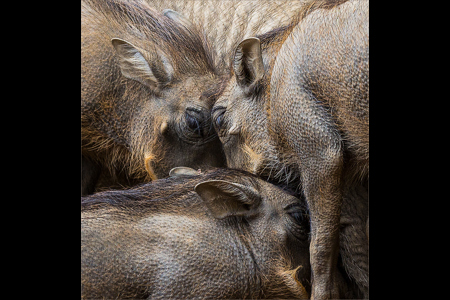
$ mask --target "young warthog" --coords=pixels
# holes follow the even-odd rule
[[[296,183],[305,196],[311,215],[311,263],[313,284],[312,295],[314,299],[338,298],[339,294],[336,282],[340,218],[343,193],[357,185],[367,186],[369,162],[368,135],[369,115],[369,64],[368,1],[331,1],[312,1],[307,5],[298,24],[276,30],[256,38],[250,38],[243,41],[237,47],[232,65],[233,76],[212,110],[213,121],[223,145],[229,167],[238,167],[274,179]],[[359,255],[353,278],[359,278],[358,286],[366,293],[368,288],[368,241],[360,240],[361,247],[355,247],[365,255]],[[362,232],[361,237],[366,237],[364,220],[356,229]],[[356,211],[359,204],[351,204],[348,209]],[[345,222],[352,218],[347,213]],[[369,216],[364,214],[353,220]],[[367,197],[362,197],[361,201],[367,201]]]
[[[181,172],[171,172],[174,176],[138,186],[133,189],[101,192],[81,198],[81,268],[82,298],[210,299],[231,298],[236,299],[273,298],[308,299],[310,270],[309,266],[308,233],[309,226],[304,203],[289,193],[244,171],[227,169],[217,169],[201,173],[191,170],[192,175]]]
[[[225,162],[220,143],[210,121],[210,111],[216,96],[216,82],[220,82],[206,41],[195,27],[187,27],[187,23],[179,22],[154,11],[146,4],[138,1],[92,0],[82,0],[81,69],[81,125],[82,147],[82,194],[92,193],[102,169],[117,183],[124,185],[167,176],[170,169],[178,165],[203,169],[224,166]]]

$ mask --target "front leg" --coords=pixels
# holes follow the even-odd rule
[[[302,167],[302,180],[305,197],[309,206],[311,221],[311,238],[310,251],[312,274],[312,299],[335,299],[339,298],[337,262],[339,247],[339,237],[340,217],[342,201],[341,179],[342,161],[342,155],[339,153],[333,153],[327,157],[323,157],[319,160],[304,157]],[[316,162],[311,164],[311,160]]]
[[[342,138],[328,110],[299,84],[293,84],[291,78],[284,78],[284,82],[278,82],[278,88],[274,90],[271,105],[272,112],[271,119],[273,131],[276,135],[277,143],[282,152],[295,154],[287,157],[296,157],[294,164],[298,165],[304,194],[309,208],[311,219],[311,233],[310,256],[312,272],[312,299],[328,299],[339,298],[337,261],[339,246],[339,236],[340,216],[342,200],[342,187],[343,151]],[[284,74],[296,74],[287,72]],[[283,88],[284,83],[288,86]]]

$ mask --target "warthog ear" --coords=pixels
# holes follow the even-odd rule
[[[199,172],[191,168],[187,167],[174,167],[176,168],[172,168],[169,172],[169,176],[172,177],[187,176],[191,176],[198,175],[199,173]]]
[[[249,87],[258,81],[263,77],[264,73],[264,67],[261,52],[261,48],[260,41],[257,37],[252,37],[243,40],[236,48],[235,53],[233,64],[234,71],[238,84],[244,87]]]
[[[255,213],[255,209],[259,205],[261,197],[258,191],[252,187],[221,180],[213,180],[202,182],[196,185],[194,189],[197,194],[202,198],[208,208],[215,218],[221,219],[230,216],[247,216]]]
[[[173,68],[166,56],[155,47],[152,53],[141,50],[126,41],[114,37],[111,41],[117,53],[118,58],[121,71],[124,77],[137,81],[153,89],[163,86],[171,81],[173,74]]]

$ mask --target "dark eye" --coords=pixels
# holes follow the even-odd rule
[[[226,109],[222,107],[218,107],[214,109],[213,108],[212,114],[213,112],[214,121],[216,128],[219,129],[224,125],[224,114],[226,110]]]
[[[203,137],[203,133],[201,129],[201,124],[199,120],[194,116],[193,116],[186,112],[186,123],[189,128],[196,134],[202,137]]]
[[[301,212],[293,212],[288,214],[299,224],[301,224],[303,221],[303,213]]]
[[[284,208],[290,219],[294,222],[290,222],[289,228],[290,232],[296,237],[301,240],[305,240],[308,239],[309,224],[309,220],[305,206],[298,203],[293,203]]]
[[[223,124],[223,118],[224,112],[223,112],[217,117],[216,121],[216,125],[219,129]]]
[[[300,204],[296,203],[293,203],[285,208],[285,209],[290,216],[297,222],[295,223],[302,224],[303,221],[304,223],[304,217],[303,213],[304,213],[303,209],[302,209]]]

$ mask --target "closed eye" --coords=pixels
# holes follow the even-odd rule
[[[284,208],[284,210],[299,224],[301,224],[304,220],[304,211],[299,203],[293,203]]]
[[[223,112],[216,118],[215,123],[216,121],[216,125],[219,129],[223,124],[223,118],[224,112]]]
[[[289,231],[297,238],[300,240],[308,240],[309,222],[309,218],[307,214],[306,208],[302,204],[298,203],[293,203],[283,208],[289,216],[289,218],[293,221],[289,227]]]
[[[212,111],[213,121],[214,119],[214,124],[217,130],[220,130],[221,128],[224,124],[224,113],[226,112],[226,108],[225,107],[217,106],[219,107],[214,107]]]
[[[199,121],[196,117],[192,116],[188,113],[186,113],[186,122],[188,126],[193,132],[202,137],[203,137],[203,132],[201,128],[201,125]]]
[[[304,219],[303,217],[303,213],[301,212],[293,212],[288,214],[299,224],[301,224],[302,223]]]

